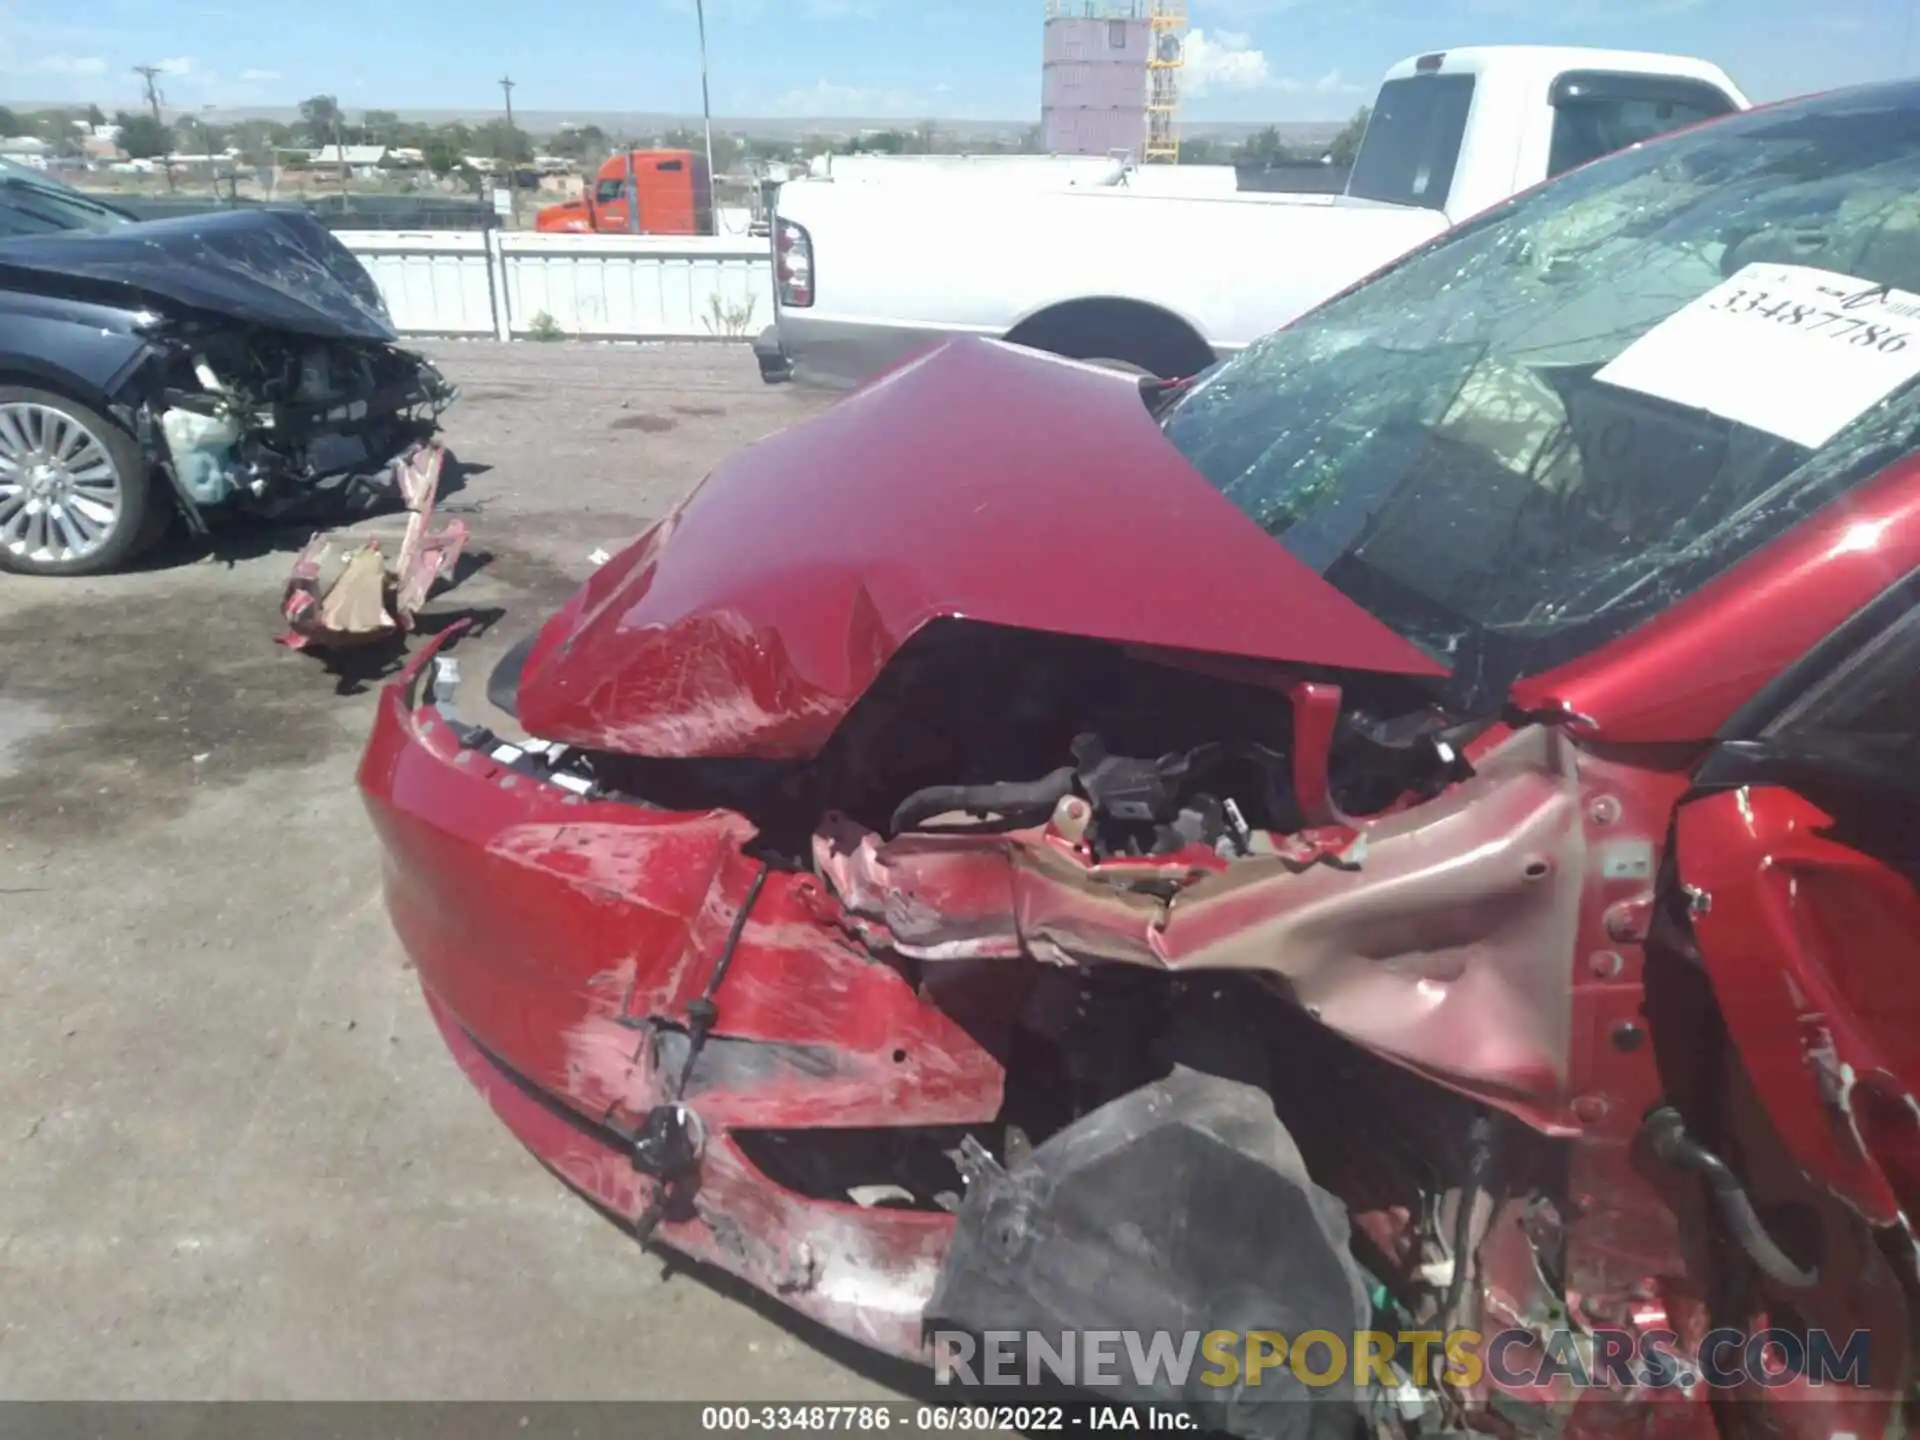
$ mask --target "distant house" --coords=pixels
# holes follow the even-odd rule
[[[352,173],[358,175],[379,171],[388,167],[391,154],[390,147],[383,145],[326,145],[303,152],[307,162],[316,169],[344,166]]]
[[[34,136],[13,136],[0,139],[0,158],[19,164],[26,164],[37,168],[44,167],[47,159],[52,153],[52,146]]]
[[[174,171],[204,171],[217,172],[234,169],[239,160],[239,151],[230,147],[221,153],[196,154],[176,152],[167,157],[168,164]]]

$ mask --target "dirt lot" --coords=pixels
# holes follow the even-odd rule
[[[279,534],[209,558],[177,553],[141,573],[95,581],[0,580],[0,1396],[41,1398],[861,1398],[886,1394],[895,1377],[696,1278],[675,1274],[565,1190],[506,1135],[442,1050],[380,906],[375,847],[351,780],[373,704],[373,686],[273,645],[279,582],[301,534]],[[505,611],[489,632],[462,645],[463,668],[474,678],[587,575],[595,548],[616,549],[729,450],[796,421],[824,401],[760,383],[746,349],[445,346],[437,352],[466,393],[448,428],[467,480],[444,508],[465,514],[485,563],[433,609]]]

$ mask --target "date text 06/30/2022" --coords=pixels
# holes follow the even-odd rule
[[[701,1432],[760,1435],[837,1434],[860,1437],[896,1434],[1021,1434],[1111,1431],[1123,1433],[1198,1431],[1200,1419],[1177,1409],[1128,1404],[934,1405],[899,1402],[840,1405],[830,1404],[721,1404],[701,1407]]]

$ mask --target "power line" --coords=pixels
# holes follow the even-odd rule
[[[710,214],[717,220],[715,200],[711,112],[709,94],[706,34],[704,20],[704,0],[696,0],[696,14],[698,27],[704,131]],[[718,224],[711,224],[714,233],[718,233]]]
[[[152,117],[157,123],[161,122],[161,99],[156,82],[157,76],[164,72],[161,67],[149,64],[132,66],[134,72],[143,77],[146,100],[150,106]]]
[[[164,68],[150,63],[133,66],[133,72],[143,77],[146,98],[154,121],[160,132],[164,147],[163,162],[169,191],[174,191],[175,185],[172,164],[172,145],[171,134],[162,118],[161,108],[162,98],[156,83],[157,75],[165,73]]]
[[[502,88],[505,105],[506,133],[502,140],[502,148],[508,152],[505,157],[507,169],[506,176],[512,218],[517,226],[518,208],[517,163],[511,152],[515,146],[516,134],[513,116],[511,95],[516,83],[508,76],[503,76],[497,83]]]

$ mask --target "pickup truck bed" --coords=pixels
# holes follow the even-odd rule
[[[1689,57],[1548,47],[1486,47],[1413,57],[1394,67],[1383,82],[1345,194],[1193,193],[1188,186],[1147,183],[1067,187],[846,183],[816,176],[783,186],[773,227],[777,323],[758,345],[765,377],[849,387],[945,336],[980,335],[1164,375],[1192,373],[1281,326],[1452,226],[1523,189],[1611,151],[1675,128],[1746,108],[1746,98],[1719,67]]]

